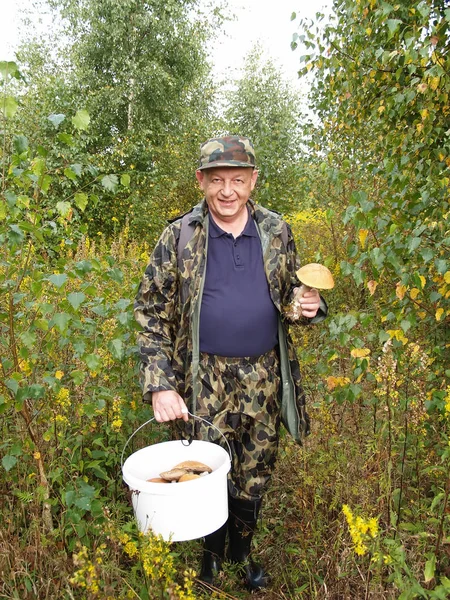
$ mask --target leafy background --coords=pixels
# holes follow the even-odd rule
[[[1,62],[0,201],[0,383],[1,465],[0,594],[2,598],[247,598],[234,565],[227,565],[214,590],[198,583],[195,573],[201,554],[200,541],[172,544],[137,533],[120,469],[122,449],[132,432],[152,415],[138,389],[132,302],[150,251],[168,219],[185,211],[200,198],[194,177],[199,143],[216,133],[245,133],[254,139],[261,175],[254,199],[282,213],[292,225],[303,262],[324,262],[333,272],[338,285],[327,297],[332,315],[320,327],[292,328],[308,393],[314,433],[300,449],[283,432],[277,469],[265,503],[254,556],[266,564],[273,584],[252,598],[447,599],[450,589],[450,508],[449,231],[449,35],[450,7],[445,0],[399,2],[335,0],[329,20],[318,13],[313,22],[299,22],[291,47],[306,47],[299,74],[312,90],[305,99],[255,47],[247,58],[242,78],[225,88],[211,77],[207,48],[225,18],[217,7],[206,16],[195,1],[52,0],[51,6],[63,29],[63,36],[27,37],[14,62]],[[167,439],[169,431],[151,426],[133,442],[133,449]]]

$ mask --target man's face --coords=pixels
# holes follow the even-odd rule
[[[255,186],[257,178],[258,172],[252,168],[240,167],[219,167],[196,171],[196,176],[201,188],[205,194],[205,198],[212,215],[217,222],[231,222],[236,221],[240,218],[251,193]]]

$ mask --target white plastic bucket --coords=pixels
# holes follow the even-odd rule
[[[131,490],[134,513],[140,531],[146,533],[150,528],[155,534],[159,534],[167,541],[185,541],[202,537],[215,531],[225,523],[228,517],[227,475],[231,467],[230,457],[226,450],[219,445],[203,441],[192,441],[189,445],[182,441],[169,441],[146,447],[130,455],[122,466],[123,479]],[[147,479],[158,477],[161,472],[169,470],[179,463],[186,460],[197,460],[211,467],[212,473],[194,480],[179,483],[165,484],[148,482]],[[124,448],[137,431],[152,420],[151,419],[132,434]]]

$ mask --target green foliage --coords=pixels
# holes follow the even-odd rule
[[[260,49],[257,45],[246,59],[242,78],[236,82],[236,88],[228,93],[228,103],[224,120],[224,128],[233,134],[247,135],[252,140],[256,151],[259,174],[257,188],[254,196],[255,200],[266,206],[282,212],[289,213],[298,208],[301,200],[305,198],[304,183],[304,164],[302,160],[302,131],[300,127],[301,106],[299,93],[282,77],[279,70],[271,61],[263,62]]]
[[[375,506],[384,532],[371,550],[374,567],[368,566],[367,586],[375,591],[380,581],[388,581],[402,598],[439,598],[448,595],[447,556],[442,545],[449,519],[440,503],[447,505],[450,491],[448,464],[449,419],[448,346],[446,335],[449,318],[450,279],[448,259],[449,242],[448,141],[448,35],[450,14],[444,2],[411,2],[392,5],[374,0],[354,2],[337,0],[328,24],[318,15],[316,28],[303,22],[301,40],[306,47],[301,75],[314,78],[309,102],[320,120],[310,127],[310,147],[316,156],[310,188],[313,198],[327,208],[327,221],[333,234],[332,252],[338,284],[331,304],[337,314],[330,319],[324,339],[300,350],[304,365],[314,365],[324,381],[317,383],[317,415],[330,432],[332,445],[336,431],[346,437],[352,429],[364,468],[355,477],[374,477],[373,497],[369,498],[356,488],[349,506]]]

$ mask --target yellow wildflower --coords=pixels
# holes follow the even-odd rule
[[[348,505],[343,505],[342,510],[346,518],[351,538],[354,545],[354,550],[357,555],[363,556],[368,550],[367,542],[368,542],[370,538],[375,538],[378,533],[378,522],[376,518],[372,518],[366,520],[359,516],[354,517],[353,513]]]

